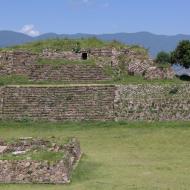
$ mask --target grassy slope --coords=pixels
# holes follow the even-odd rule
[[[58,138],[62,138],[71,136],[75,136],[79,138],[81,142],[82,149],[85,153],[79,166],[74,173],[72,183],[66,186],[56,185],[0,185],[1,190],[69,190],[109,190],[114,189],[121,190],[128,189],[151,190],[157,189],[162,190],[169,189],[174,190],[189,189],[190,185],[190,176],[189,172],[190,168],[190,154],[189,150],[190,144],[190,122],[175,122],[145,123],[141,122],[133,123],[114,123],[110,122],[104,123],[67,123],[63,124],[49,123],[28,123],[0,122],[0,137],[4,137],[9,138],[25,136],[44,137],[48,137],[53,135]]]
[[[89,38],[87,39],[76,39],[78,40],[72,39],[55,39],[39,41],[16,46],[7,48],[4,48],[0,49],[1,50],[22,50],[31,51],[35,53],[39,53],[46,49],[46,48],[55,50],[60,51],[67,51],[84,49],[95,48],[105,48],[114,47],[118,49],[126,47],[130,47],[115,41],[111,42],[107,42],[99,40],[95,38]],[[132,49],[140,51],[141,49],[144,53],[145,49],[137,46],[136,46],[131,46]]]

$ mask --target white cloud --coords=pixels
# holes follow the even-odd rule
[[[40,35],[40,33],[35,27],[33,24],[27,24],[29,25],[24,25],[20,31],[21,32],[30,36],[34,36],[32,37]]]

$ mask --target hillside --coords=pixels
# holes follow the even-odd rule
[[[129,45],[136,44],[144,47],[148,49],[149,49],[150,55],[154,57],[159,51],[171,51],[175,48],[179,41],[186,39],[190,40],[190,35],[181,35],[183,34],[172,36],[162,35],[158,35],[146,32],[128,33],[105,34],[96,35],[92,34],[60,34],[60,35],[53,33],[48,33],[41,35],[37,37],[31,37],[24,34],[10,31],[0,31],[0,47],[4,47],[16,45],[34,41],[50,39],[59,38],[67,38],[76,39],[83,38],[96,37],[99,39],[108,41],[117,40],[121,42]]]
[[[11,46],[19,44],[21,44],[33,41],[34,39],[31,37],[24,34],[15,32],[7,31],[0,31],[0,47],[4,47]]]

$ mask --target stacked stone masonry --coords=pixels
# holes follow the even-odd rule
[[[152,85],[134,85],[120,86],[117,90],[115,100],[115,118],[118,120],[190,120],[190,85]]]
[[[114,119],[113,109],[115,86],[72,86],[65,87],[5,87],[1,88],[1,114],[2,119],[18,119],[27,118],[47,120],[106,120],[110,120]]]
[[[77,121],[84,120],[190,120],[190,85],[126,85],[122,86],[106,85],[95,85],[88,86],[81,85],[77,86],[62,86],[54,87],[26,86],[28,87],[20,86],[13,86],[1,87],[0,92],[0,97],[1,101],[0,108],[0,115],[1,119],[14,119],[19,120],[25,118],[37,120],[51,120],[60,121],[73,120]]]
[[[36,54],[28,52],[20,51],[14,52],[0,52],[0,75],[23,75],[27,77],[31,80],[60,80],[68,82],[78,81],[78,83],[94,83],[94,81],[101,81],[110,80],[112,77],[107,76],[104,71],[102,67],[106,66],[110,66],[115,70],[120,64],[120,58],[125,56],[125,61],[126,71],[131,75],[141,75],[145,77],[145,79],[170,79],[174,78],[175,74],[171,68],[165,69],[161,69],[155,66],[154,61],[147,56],[149,55],[142,55],[141,53],[135,52],[129,49],[119,50],[109,48],[107,49],[91,49],[87,51],[83,51],[78,53],[71,51],[65,51],[59,52],[52,50],[44,50],[41,54]],[[83,52],[86,52],[88,58],[95,60],[96,65],[91,66],[83,64],[81,65],[76,64],[72,65],[66,65],[52,66],[52,64],[48,65],[38,65],[38,59],[59,60],[63,59],[68,60],[78,61],[82,59]]]
[[[105,75],[105,74],[102,68],[97,66],[87,65],[63,65],[55,67],[51,65],[34,65],[30,67],[29,79],[33,81],[60,81],[68,83],[91,83],[99,81],[103,81],[110,80],[111,78]]]
[[[51,146],[51,152],[63,152],[64,154],[63,158],[59,160],[50,162],[45,160],[34,160],[30,159],[26,160],[0,160],[0,183],[43,183],[60,184],[69,183],[71,178],[71,174],[77,163],[80,159],[82,154],[79,141],[75,138],[71,138],[67,144],[63,145],[58,145],[54,143]],[[23,140],[25,141],[20,141],[14,144],[13,150],[21,149],[26,150],[24,154],[31,148],[28,144],[27,140]],[[48,147],[45,143],[47,142],[49,147],[49,141],[35,140],[37,143],[32,147],[33,151],[41,150],[41,151]],[[7,145],[7,150],[5,150],[5,153],[11,154],[11,147],[10,149],[11,144]],[[38,142],[43,143],[42,145]],[[1,147],[1,142],[0,145]]]
[[[39,55],[26,52],[0,52],[0,76],[15,75],[19,75],[26,76],[29,80],[34,81],[60,81],[68,83],[93,83],[99,81],[104,81],[112,79],[110,76],[107,76],[102,67],[97,65],[73,64],[69,64],[57,65],[47,64],[41,65],[37,63],[39,58],[43,58],[54,59],[54,54],[46,57],[45,55]],[[58,56],[58,59],[66,59],[70,60],[69,57],[64,58],[64,56]],[[76,57],[74,56],[75,60],[81,60],[80,56]],[[62,52],[63,55],[68,54],[68,52]],[[74,53],[71,53],[70,57],[73,57]]]

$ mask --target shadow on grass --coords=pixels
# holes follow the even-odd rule
[[[101,164],[96,162],[91,161],[89,160],[87,155],[83,155],[83,156],[80,162],[79,163],[79,164],[73,173],[71,183],[75,183],[80,182],[80,183],[86,181],[96,178],[97,178],[98,170],[101,166]]]

